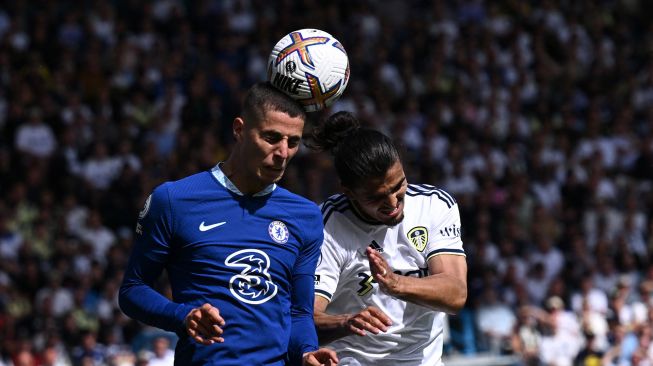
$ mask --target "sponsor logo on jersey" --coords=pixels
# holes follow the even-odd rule
[[[357,291],[358,296],[363,296],[369,293],[373,289],[373,285],[377,282],[370,273],[366,272],[360,272],[356,275],[362,280],[358,283],[360,287]],[[393,271],[395,274],[408,277],[422,278],[428,276],[428,268],[419,268],[414,270],[410,270],[405,272],[398,270]]]
[[[204,232],[223,225],[227,223],[225,222],[220,222],[208,225],[206,225],[204,221],[202,221],[199,226],[199,230],[203,232]]]
[[[144,205],[143,209],[139,212],[138,217],[139,220],[144,218],[148,213],[150,208],[152,195],[150,194],[146,200]]]
[[[428,242],[428,231],[424,226],[419,226],[411,229],[407,234],[408,239],[411,243],[419,252],[423,252]]]
[[[252,304],[260,304],[266,302],[272,298],[277,294],[278,287],[272,280],[269,270],[271,262],[267,254],[261,250],[253,249],[245,249],[233,253],[225,259],[225,265],[234,268],[240,268],[241,272],[231,277],[229,284],[230,291],[236,298],[245,303]]]
[[[370,247],[380,253],[383,253],[384,251],[383,249],[377,242],[373,240],[369,246]]]
[[[443,236],[452,237],[460,237],[461,235],[461,228],[456,226],[455,224],[449,227],[446,227],[440,230],[440,234]]]
[[[359,296],[363,296],[369,293],[373,288],[373,283],[376,282],[372,276],[369,273],[363,272],[357,274],[357,276],[362,278],[362,279],[359,283],[359,288],[357,292]]]
[[[276,242],[280,244],[284,244],[288,241],[289,237],[289,231],[286,225],[281,221],[274,221],[269,224],[268,231],[271,238]]]

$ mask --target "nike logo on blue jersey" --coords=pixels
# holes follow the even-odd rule
[[[205,224],[204,220],[199,226],[199,230],[203,232],[206,231],[207,231],[220,226],[226,224],[226,222],[221,222],[209,225],[205,225]]]

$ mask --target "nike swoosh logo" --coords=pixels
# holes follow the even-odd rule
[[[221,222],[209,225],[205,225],[205,224],[204,220],[199,226],[199,230],[203,232],[204,232],[223,225],[227,223],[225,222]]]

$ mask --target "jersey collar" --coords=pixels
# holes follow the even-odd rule
[[[223,163],[221,162],[211,169],[212,174],[218,182],[230,191],[240,196],[245,196],[229,179],[223,172],[219,166]],[[256,197],[267,195],[276,189],[276,184],[272,183],[266,187],[262,190],[252,195]]]

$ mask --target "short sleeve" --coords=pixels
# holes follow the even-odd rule
[[[443,205],[444,210],[441,215],[436,215],[437,218],[430,230],[427,246],[425,252],[427,261],[433,256],[443,254],[461,255],[465,257],[461,235],[462,229],[458,205],[455,204],[450,207]]]
[[[325,298],[330,301],[337,287],[340,273],[344,263],[339,247],[332,236],[325,232],[324,237],[324,242],[322,246],[321,255],[318,264],[315,276],[315,294]]]

